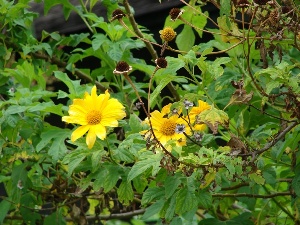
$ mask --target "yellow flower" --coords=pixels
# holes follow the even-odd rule
[[[69,108],[69,116],[63,116],[62,121],[81,125],[72,133],[71,137],[71,141],[75,141],[82,136],[87,132],[86,141],[88,148],[92,148],[96,140],[96,136],[102,140],[106,139],[106,127],[118,127],[118,120],[123,119],[126,115],[124,107],[117,99],[111,98],[107,90],[104,94],[97,95],[97,89],[95,85],[91,91],[91,95],[86,92],[83,99],[74,99],[72,104]]]
[[[200,114],[202,112],[206,110],[210,109],[211,106],[207,103],[203,101],[199,100],[198,101],[198,105],[197,107],[193,107],[189,113],[189,117],[192,124],[194,124],[196,120],[196,116]],[[203,131],[208,127],[204,124],[198,124],[196,123],[193,128],[196,131]]]
[[[160,112],[156,110],[149,115],[151,115],[150,119],[153,130],[155,136],[161,144],[165,146],[168,141],[171,140],[175,140],[177,146],[182,146],[186,145],[186,139],[185,135],[181,132],[176,132],[176,125],[185,125],[186,123],[185,121],[176,114],[169,117],[168,116],[170,112],[171,103],[162,108],[162,111]],[[146,134],[146,139],[150,134],[151,136],[151,131]],[[190,133],[188,129],[186,129],[186,133]],[[149,125],[149,121],[146,120],[146,121]],[[147,133],[145,132],[140,132],[143,133]]]
[[[175,38],[177,33],[172,29],[174,28],[168,27],[164,28],[163,30],[159,31],[161,39],[164,41],[169,42],[173,40]]]

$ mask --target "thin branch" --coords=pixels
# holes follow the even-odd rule
[[[255,152],[256,155],[259,155],[266,151],[275,145],[280,139],[284,138],[285,135],[292,129],[300,123],[297,121],[295,121],[278,134],[272,141],[268,143],[261,149]]]
[[[295,220],[294,216],[285,208],[281,205],[283,204],[279,204],[281,203],[279,202],[274,198],[272,198],[272,201],[284,212],[292,219]],[[268,189],[264,186],[263,185],[264,190],[269,194],[270,193]]]
[[[135,33],[139,38],[144,39],[142,32],[140,31],[136,22],[131,12],[130,7],[130,6],[127,0],[123,0],[123,4],[128,15],[128,17],[132,27],[133,27]],[[171,82],[167,84],[167,87],[176,101],[180,101],[180,97],[172,83],[173,82]],[[147,48],[151,55],[153,60],[157,59],[158,57],[158,56],[152,45],[149,41],[145,41],[143,40]]]
[[[222,191],[234,190],[237,189],[241,187],[248,186],[249,184],[249,182],[243,182],[245,183],[241,183],[234,186],[227,187],[221,188],[221,192]]]
[[[221,194],[223,193],[212,194],[212,197],[223,197],[221,198],[228,197],[244,197],[257,198],[261,198],[265,199],[272,198],[279,196],[290,196],[293,194],[290,192],[277,192],[279,193],[275,193],[267,195],[254,194],[244,193],[238,193],[230,194],[232,193],[227,193]]]
[[[140,210],[136,210],[129,212],[112,214],[108,215],[89,216],[86,216],[86,219],[89,221],[102,220],[121,219],[124,219],[131,218],[134,216],[143,214],[145,211],[145,209],[138,209]],[[21,216],[8,215],[4,218],[6,219],[11,220],[23,220],[23,217]],[[74,221],[74,219],[70,217],[65,217],[64,219],[68,222]]]

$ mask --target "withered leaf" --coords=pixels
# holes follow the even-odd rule
[[[225,127],[229,126],[228,125],[229,118],[227,114],[223,111],[215,108],[212,106],[211,108],[200,113],[197,118],[197,122],[204,123],[212,130],[213,134],[216,134],[218,129],[218,126],[221,125]]]
[[[231,153],[229,154],[233,155],[236,155],[242,153],[246,153],[246,147],[244,143],[236,136],[232,134],[231,135],[230,134],[231,138],[228,142],[227,145],[228,146],[231,148]]]

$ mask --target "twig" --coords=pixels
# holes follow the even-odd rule
[[[102,220],[120,219],[123,219],[130,218],[134,216],[143,214],[145,211],[145,209],[138,209],[140,210],[136,210],[129,212],[112,214],[108,215],[89,216],[84,217],[89,221]],[[10,220],[22,220],[25,219],[21,216],[16,216],[8,215],[4,218]],[[68,222],[74,221],[74,219],[70,217],[65,217],[64,219]]]
[[[222,191],[234,190],[237,189],[241,187],[248,186],[249,184],[249,182],[243,182],[245,183],[241,183],[234,186],[221,188],[221,192]]]
[[[145,41],[143,35],[139,29],[135,20],[130,10],[130,6],[127,0],[123,0],[123,4],[128,15],[129,20],[133,28],[136,35],[143,40],[147,48],[151,55],[153,60],[157,59],[158,57],[158,56],[152,45],[149,41]],[[176,101],[180,101],[180,97],[172,83],[173,82],[171,82],[167,84],[167,87]],[[123,24],[124,26],[124,23]]]
[[[261,154],[266,151],[272,147],[281,139],[292,129],[300,123],[297,121],[295,121],[278,134],[272,141],[268,143],[261,149],[255,152],[256,156],[260,155]]]
[[[272,198],[279,196],[290,196],[293,194],[290,192],[277,192],[279,193],[275,193],[267,195],[254,194],[244,193],[238,193],[230,194],[232,193],[227,193],[221,194],[223,193],[212,194],[212,197],[223,197],[221,198],[228,197],[246,197],[257,198],[261,198],[265,199]]]

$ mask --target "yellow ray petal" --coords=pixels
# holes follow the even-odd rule
[[[75,142],[78,138],[82,137],[90,128],[90,126],[88,125],[84,125],[86,126],[81,126],[76,129],[72,134],[71,137],[71,141]]]
[[[91,149],[93,146],[96,140],[95,126],[90,126],[89,132],[88,133],[86,137],[86,144],[87,144],[89,149]]]
[[[104,140],[106,137],[106,128],[100,124],[99,124],[95,126],[95,132],[98,138],[101,138],[99,139]]]

